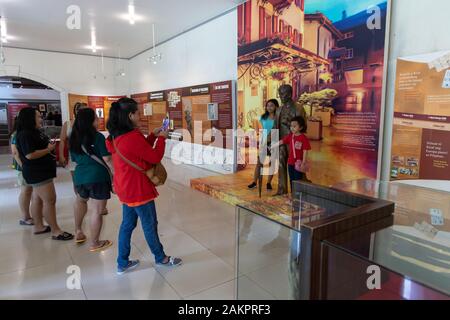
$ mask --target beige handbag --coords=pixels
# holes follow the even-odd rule
[[[121,158],[124,161],[132,167],[146,175],[149,179],[155,186],[159,186],[164,185],[167,179],[167,172],[164,166],[160,163],[154,165],[151,169],[147,170],[147,171],[137,165],[131,161],[121,154],[121,153],[118,149],[115,143],[115,141],[113,138],[113,144],[116,152]]]

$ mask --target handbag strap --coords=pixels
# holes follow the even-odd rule
[[[107,171],[110,177],[111,181],[113,181],[113,175],[110,168],[109,167],[105,162],[105,161],[97,156],[97,155],[89,153],[83,144],[81,147],[83,152],[90,157],[90,158],[98,163],[104,167]]]
[[[116,152],[124,162],[125,162],[132,167],[141,172],[145,174],[145,170],[125,157],[119,150],[115,142],[114,138],[112,138],[114,148]]]

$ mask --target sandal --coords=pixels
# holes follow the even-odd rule
[[[103,241],[99,241],[100,245],[96,247],[91,247],[89,251],[91,252],[95,252],[102,251],[106,249],[111,246],[113,245],[112,241],[108,240],[101,240]]]
[[[51,230],[50,226],[46,226],[44,230],[43,231],[35,232],[34,231],[34,235],[39,235],[51,232]]]
[[[169,256],[168,259],[169,260],[165,263],[161,262],[162,263],[157,263],[157,265],[168,266],[180,266],[182,263],[182,259],[174,257]]]
[[[87,238],[83,233],[83,237],[78,238],[77,236],[75,240],[75,241],[77,244],[81,244],[85,242],[86,242]]]
[[[105,208],[103,211],[102,216],[105,216],[109,214],[108,208]]]
[[[19,222],[20,225],[25,226],[33,226],[34,224],[34,222],[32,218],[26,220],[22,219]]]
[[[72,240],[74,237],[75,236],[71,234],[66,232],[63,232],[63,233],[57,236],[52,236],[53,241],[54,240],[63,241]]]

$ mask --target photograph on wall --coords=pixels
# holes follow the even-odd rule
[[[391,180],[414,180],[418,179],[433,180],[450,180],[450,172],[449,168],[450,160],[450,87],[450,52],[439,52],[397,59],[397,67],[395,93],[393,135],[391,157]]]
[[[46,109],[46,105],[44,104],[40,104],[39,107],[39,111],[42,112],[46,112],[47,110]]]
[[[292,86],[292,100],[306,112],[308,130],[307,135],[311,141],[312,149],[310,153],[311,167],[308,177],[314,184],[333,185],[341,182],[359,179],[376,179],[378,174],[378,162],[385,52],[386,22],[388,3],[384,0],[336,1],[310,0],[250,0],[238,7],[238,127],[247,130],[259,130],[259,121],[268,100],[277,98],[282,106],[278,91],[281,85]],[[253,167],[245,164],[239,168],[252,171]],[[242,151],[238,151],[238,158],[245,158]]]
[[[103,119],[104,117],[104,109],[102,108],[96,108],[96,114],[99,119]]]
[[[152,116],[153,114],[153,105],[150,103],[145,103],[143,107],[144,109],[144,116]]]
[[[218,119],[218,104],[216,103],[210,103],[207,105],[208,111],[208,120],[213,121],[217,121]]]

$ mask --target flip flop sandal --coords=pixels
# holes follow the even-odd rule
[[[113,244],[112,241],[106,240],[102,240],[104,241],[100,241],[101,245],[97,247],[93,248],[90,248],[89,252],[95,252],[102,251],[106,249],[112,245]]]
[[[32,219],[26,220],[21,219],[19,222],[20,225],[25,226],[33,226],[34,224],[33,220]]]
[[[46,226],[44,230],[43,231],[35,232],[34,231],[34,235],[39,235],[51,232],[51,230],[50,226]]]
[[[63,232],[63,233],[57,236],[52,236],[53,241],[54,240],[63,241],[71,240],[75,237],[71,234],[66,232]]]
[[[87,238],[85,235],[83,238],[76,238],[75,242],[78,244],[82,244],[86,242]]]

